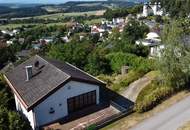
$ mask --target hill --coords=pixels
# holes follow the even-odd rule
[[[105,10],[109,8],[122,8],[134,6],[137,3],[125,1],[110,0],[112,1],[75,1],[67,2],[63,4],[56,5],[52,4],[45,5],[31,4],[1,4],[0,7],[0,18],[10,18],[27,17],[31,17],[35,16],[44,15],[55,13],[60,13],[83,12],[94,11],[101,10]]]

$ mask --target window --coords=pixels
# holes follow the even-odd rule
[[[49,111],[50,114],[53,114],[55,112],[53,108],[51,107]]]

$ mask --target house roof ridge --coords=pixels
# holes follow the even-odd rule
[[[91,77],[95,79],[104,84],[106,84],[106,83],[99,79],[84,71],[71,64],[67,62],[65,62],[66,64],[76,69],[85,74],[86,74]]]
[[[68,74],[63,71],[59,68],[54,65],[50,62],[49,62],[45,59],[38,55],[35,55],[47,63],[52,66],[66,75],[70,78],[71,78],[71,75]]]

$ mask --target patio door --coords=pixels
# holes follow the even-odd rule
[[[77,96],[67,99],[68,111],[70,113],[77,111],[89,106],[97,104],[96,103],[96,91],[93,91]]]

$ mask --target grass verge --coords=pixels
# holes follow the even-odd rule
[[[152,116],[153,116],[159,112],[160,112],[171,106],[176,103],[188,96],[190,96],[190,95],[189,91],[185,90],[183,91],[182,91],[178,93],[164,101],[156,107],[151,110],[147,112],[142,113],[138,113],[136,112],[111,124],[101,129],[102,130],[127,130],[132,127],[133,127],[144,120]]]

